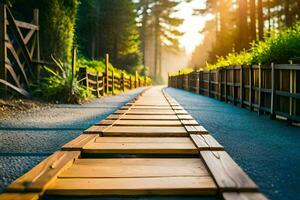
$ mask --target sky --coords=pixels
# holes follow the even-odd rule
[[[201,43],[204,38],[204,35],[199,32],[204,28],[205,24],[206,21],[208,17],[206,16],[197,16],[193,15],[193,9],[205,8],[206,5],[205,0],[192,0],[192,1],[188,3],[184,2],[178,5],[178,12],[173,15],[175,16],[184,19],[184,20],[183,24],[179,27],[179,30],[183,32],[184,34],[180,39],[180,46],[185,49],[185,50],[187,54],[191,54],[197,45]]]

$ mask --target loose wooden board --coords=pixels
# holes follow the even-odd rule
[[[199,151],[202,157],[208,167],[216,182],[218,186],[221,191],[235,191],[242,192],[253,191],[257,191],[257,187],[255,184],[247,175],[233,160],[225,151]]]
[[[85,153],[108,153],[113,154],[111,153],[124,154],[198,154],[197,149],[189,137],[175,137],[177,138],[171,137],[97,137],[96,140],[91,142],[84,146],[83,151]]]
[[[8,186],[7,190],[13,192],[21,192],[25,191],[38,192],[43,191],[56,177],[62,170],[68,168],[73,163],[74,159],[78,158],[81,152],[78,151],[57,151],[49,157],[37,165],[32,169],[28,172],[16,180]]]
[[[263,194],[256,192],[252,193],[250,192],[238,193],[230,192],[226,192],[222,195],[224,199],[225,200],[268,200]]]
[[[182,126],[182,123],[178,120],[172,120],[168,121],[164,120],[165,121],[157,120],[119,120],[115,121],[111,120],[102,120],[100,125],[104,125],[113,124],[113,122],[115,126]]]
[[[214,150],[212,151],[224,150],[224,147],[217,142],[210,134],[201,134],[203,135],[195,134],[190,134],[191,139],[192,139],[197,147],[200,151],[203,150]]]

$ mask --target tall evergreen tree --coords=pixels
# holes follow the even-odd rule
[[[138,30],[135,19],[136,18],[135,7],[131,0],[82,0],[79,9],[77,32],[77,38],[82,54],[90,58],[103,58],[107,52],[110,54],[112,64],[120,68],[136,66],[140,64],[140,58],[139,43],[140,43]],[[128,69],[133,71],[133,69],[129,68]]]

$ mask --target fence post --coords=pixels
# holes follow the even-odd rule
[[[271,99],[270,112],[271,116],[270,114],[271,119],[274,119],[276,117],[275,114],[275,94],[276,96],[275,91],[276,93],[275,88],[275,67],[274,63],[271,63]]]
[[[236,72],[235,74],[236,66],[232,66],[232,81],[233,95],[233,105],[236,105],[236,94],[235,90],[236,78],[236,74],[235,76]]]
[[[252,78],[252,65],[250,65],[249,68],[249,107],[251,111],[252,109],[252,87],[253,83]]]
[[[258,115],[262,114],[261,113],[261,98],[262,100],[261,94],[262,80],[262,75],[261,64],[258,65],[259,71],[258,75],[259,77],[259,83],[258,98]]]
[[[39,30],[37,30],[36,33],[36,41],[34,57],[39,63],[40,60],[40,51],[39,34]],[[38,26],[39,26],[39,9],[34,9],[33,12],[33,23]],[[35,74],[37,81],[39,81],[40,77],[40,68],[39,64],[36,65]]]
[[[122,81],[122,90],[124,93],[125,89],[125,76],[123,71],[121,75]]]
[[[209,94],[211,93],[210,88],[210,75],[211,71],[209,69],[208,74],[208,97],[212,96]]]
[[[115,94],[114,91],[114,68],[112,71],[112,94],[114,95]]]
[[[96,78],[96,95],[98,99],[100,95],[99,94],[99,74],[97,71]]]
[[[109,64],[109,54],[106,54],[105,65],[106,65],[105,72],[105,80],[104,78],[105,82],[104,80],[105,89],[105,93],[107,94],[109,89],[108,84],[108,78]]]
[[[227,95],[228,97],[227,92],[227,69],[225,66],[224,71],[225,71],[224,74],[225,72],[224,76],[225,74],[224,81],[225,81],[224,84],[224,91],[225,95],[224,93],[225,97],[224,99],[226,103],[227,101],[228,103]]]
[[[222,98],[222,68],[219,68],[217,71],[218,77],[217,81],[218,79],[218,85],[219,95],[219,99],[221,102]]]
[[[294,75],[293,77],[294,73],[293,74],[294,70],[290,69],[289,72],[290,78],[289,91],[290,95],[289,100],[289,117],[292,117],[293,113],[293,97],[291,96],[294,92],[293,88],[296,87],[296,83],[294,86]],[[291,121],[288,117],[288,121],[291,122]],[[292,64],[292,62],[289,63]]]
[[[132,89],[132,77],[130,75],[130,89]]]
[[[1,79],[5,81],[6,81],[7,77],[5,65],[5,60],[7,56],[6,46],[5,44],[6,26],[6,6],[4,3],[0,3],[0,81]],[[7,86],[1,83],[0,84],[0,96],[4,97],[5,99],[7,96]]]
[[[76,62],[77,52],[76,47],[73,47],[72,52],[72,66],[71,64],[72,70],[71,85],[73,85],[74,80],[75,76],[75,72]],[[74,90],[73,92],[72,87],[70,87],[70,94],[73,94]]]
[[[200,72],[196,71],[196,93],[199,94],[200,93],[199,82],[199,73]]]
[[[135,80],[134,87],[137,88],[138,75],[136,70],[135,72]]]
[[[239,74],[240,78],[240,89],[239,87],[240,91],[240,107],[243,107],[244,95],[244,86],[243,75],[244,69],[242,64],[240,67],[240,76]]]

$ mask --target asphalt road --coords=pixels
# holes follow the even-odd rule
[[[78,136],[81,132],[89,127],[93,124],[103,119],[140,93],[144,89],[140,88],[115,96],[109,96],[100,98],[83,105],[58,105],[53,108],[49,108],[27,113],[11,118],[5,118],[0,121],[0,192],[11,182],[23,174],[69,141]]]
[[[166,91],[175,99],[202,125],[224,146],[226,150],[243,169],[258,185],[263,193],[272,200],[285,200],[289,199],[300,200],[300,128],[290,126],[284,121],[272,120],[267,116],[258,116],[257,113],[222,102],[215,99],[203,96],[177,89],[167,88]]]

